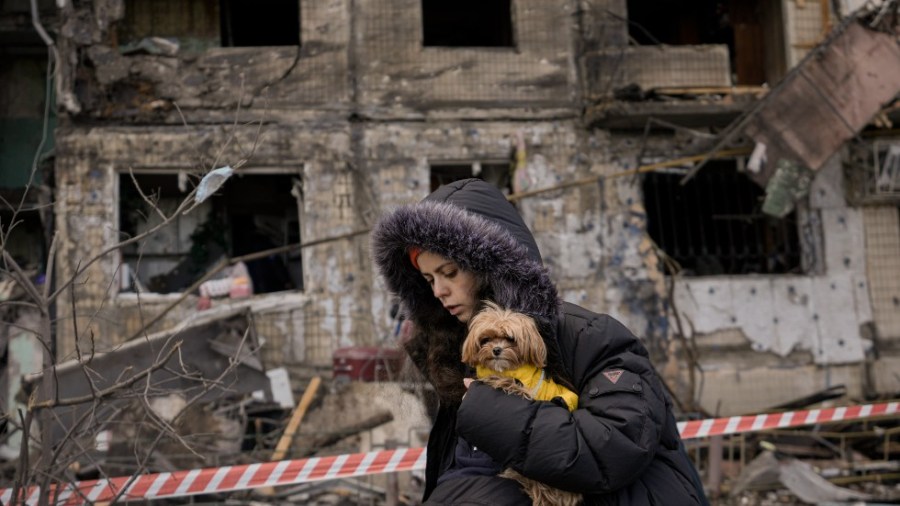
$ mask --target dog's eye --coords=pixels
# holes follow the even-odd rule
[[[508,335],[504,336],[504,338],[507,342],[511,344],[515,344],[515,339],[511,336]]]
[[[479,340],[479,346],[484,346],[490,342],[492,340],[489,338],[483,338]]]

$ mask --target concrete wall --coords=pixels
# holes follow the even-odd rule
[[[698,386],[697,396],[706,411],[728,413],[753,412],[843,383],[852,397],[861,398],[876,392],[897,392],[900,382],[885,371],[895,364],[898,339],[896,300],[900,267],[895,263],[900,247],[900,228],[896,227],[897,206],[849,207],[844,197],[841,157],[836,155],[817,175],[805,205],[802,248],[809,264],[809,274],[683,278],[676,282],[675,307],[687,333],[701,350],[701,366],[706,372],[703,383]]]

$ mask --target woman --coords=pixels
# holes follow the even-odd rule
[[[558,300],[557,290],[544,267],[535,240],[516,210],[493,185],[473,178],[443,186],[418,204],[401,207],[383,216],[373,232],[373,253],[378,267],[390,290],[400,298],[414,330],[404,347],[434,387],[441,400],[427,446],[425,501],[430,504],[530,504],[516,482],[494,476],[501,469],[510,467],[528,477],[562,489],[584,494],[585,504],[672,505],[707,504],[696,473],[681,444],[669,400],[642,344],[616,320]],[[504,393],[469,379],[459,351],[469,322],[483,299],[536,318],[548,349],[547,374],[579,394],[578,408],[573,412],[556,403],[531,401]]]

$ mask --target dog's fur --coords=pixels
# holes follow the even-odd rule
[[[473,317],[469,326],[469,331],[462,347],[462,358],[465,363],[473,367],[479,366],[499,373],[478,378],[481,382],[510,394],[534,400],[531,391],[515,378],[502,376],[498,374],[516,369],[523,365],[532,365],[540,368],[546,365],[547,352],[546,347],[533,319],[523,314],[504,309],[488,301],[484,308]],[[543,506],[575,506],[583,502],[580,494],[557,489],[535,480],[523,476],[512,469],[505,469],[500,476],[518,481],[532,500],[534,505]]]

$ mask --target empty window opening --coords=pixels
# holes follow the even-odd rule
[[[712,161],[684,186],[680,184],[683,173],[651,173],[644,176],[643,187],[649,234],[668,256],[678,262],[686,275],[703,276],[711,275],[801,273],[801,255],[795,211],[780,220],[761,213],[764,190],[737,170],[734,161]]]
[[[629,36],[633,42],[642,45],[658,44],[681,45],[718,44],[728,45],[732,70],[737,84],[753,85],[760,84],[780,78],[783,72],[783,57],[779,48],[784,45],[781,30],[781,3],[774,0],[627,0]]]
[[[514,47],[514,41],[511,5],[511,0],[459,0],[451,2],[444,0],[422,0],[423,45],[427,47]]]
[[[509,195],[511,190],[510,163],[490,163],[474,162],[472,163],[461,163],[433,164],[430,168],[430,186],[432,192],[442,185],[464,179],[476,177],[497,186],[504,194]]]
[[[223,47],[242,46],[287,46],[300,44],[300,13],[299,0],[221,0],[221,39]]]
[[[731,38],[731,30],[728,17],[728,7],[725,2],[714,0],[627,0],[627,6],[630,38],[636,43],[643,45],[656,44],[681,45],[706,44],[727,44]]]
[[[213,196],[186,215],[179,215],[174,222],[123,250],[123,263],[128,265],[121,287],[122,291],[144,291],[160,293],[178,292],[187,288],[221,259],[235,257],[297,243],[300,239],[297,201],[291,193],[296,178],[289,175],[235,175]],[[300,251],[296,250],[245,262],[254,294],[302,288],[302,271]],[[119,205],[120,227],[124,239],[148,231],[162,221],[160,216],[145,202],[136,189],[130,174],[122,173],[120,177],[120,198]],[[174,174],[134,174],[142,191],[156,201],[160,210],[170,216],[191,189]]]

